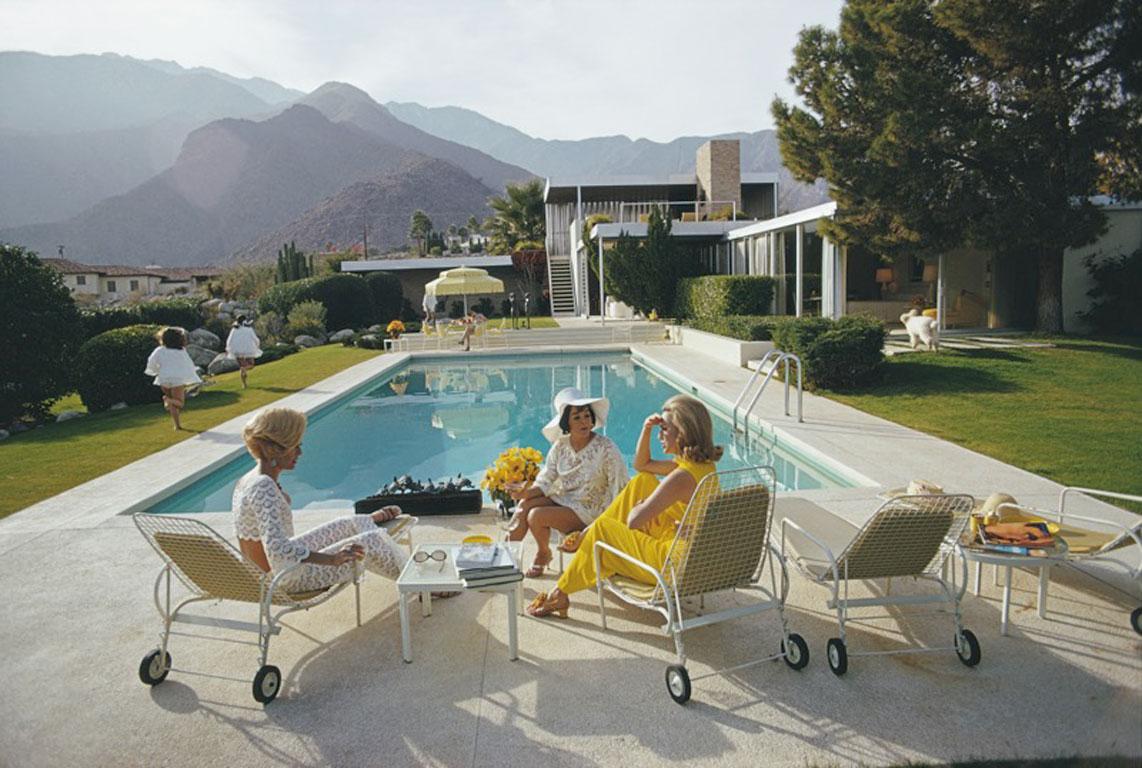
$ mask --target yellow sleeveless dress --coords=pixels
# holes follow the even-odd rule
[[[556,585],[562,592],[569,594],[595,585],[594,542],[602,541],[660,570],[664,567],[666,558],[689,501],[676,501],[653,521],[646,532],[629,529],[627,521],[632,509],[651,495],[661,482],[657,475],[640,471],[630,481],[602,514],[584,531],[578,551]],[[600,568],[604,577],[617,573],[652,585],[655,581],[646,571],[610,553],[601,551]],[[673,460],[678,468],[690,474],[697,483],[717,468],[713,462],[694,462],[678,457]]]

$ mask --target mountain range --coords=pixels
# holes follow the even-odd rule
[[[18,243],[48,255],[63,243],[68,258],[95,263],[185,265],[272,258],[282,241],[293,239],[303,248],[354,244],[367,224],[370,244],[386,249],[403,245],[412,210],[424,209],[439,227],[488,214],[487,199],[508,183],[539,176],[692,172],[696,147],[711,137],[685,137],[665,144],[616,136],[574,141],[545,141],[465,109],[392,102],[384,106],[351,84],[331,82],[306,95],[260,78],[238,78],[207,68],[186,69],[173,62],[135,59],[114,54],[54,57],[24,52],[0,52],[0,103],[20,105],[0,114],[0,241]],[[787,180],[772,131],[726,135],[742,140],[742,169],[783,173],[779,206],[792,209],[820,200],[823,190]]]

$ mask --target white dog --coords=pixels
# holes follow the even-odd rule
[[[914,308],[899,317],[904,325],[909,337],[911,347],[916,350],[921,343],[925,344],[930,351],[938,351],[938,328],[936,319],[921,315],[918,309]]]

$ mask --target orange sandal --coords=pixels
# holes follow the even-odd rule
[[[577,552],[581,543],[583,531],[574,531],[565,537],[557,549],[565,553],[572,554]]]
[[[562,595],[563,600],[556,601],[550,600],[547,592],[539,592],[526,609],[527,614],[534,617],[545,617],[550,615],[554,615],[560,618],[566,619],[570,603],[568,595]]]

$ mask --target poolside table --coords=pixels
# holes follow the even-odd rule
[[[1008,629],[1012,583],[1012,572],[1014,568],[1039,569],[1039,578],[1037,600],[1038,616],[1045,619],[1050,569],[1066,560],[1067,544],[1061,539],[1057,539],[1055,546],[1046,551],[1041,555],[1027,555],[978,549],[965,546],[960,549],[965,559],[976,564],[976,568],[973,581],[973,594],[978,596],[980,592],[982,564],[995,565],[997,579],[1000,567],[1005,569],[1001,615],[1001,635],[1007,636]]]
[[[445,544],[419,544],[412,555],[421,550],[429,554],[440,549],[448,554],[444,562],[429,559],[419,564],[411,556],[397,580],[399,610],[401,623],[402,657],[407,664],[412,662],[409,602],[417,595],[421,596],[423,617],[431,616],[432,592],[466,591],[493,592],[503,594],[508,602],[509,660],[518,660],[518,641],[517,616],[523,612],[522,580],[510,583],[467,589],[458,575],[452,555],[458,543]],[[522,542],[501,542],[498,546],[506,546],[518,566],[522,552]]]

